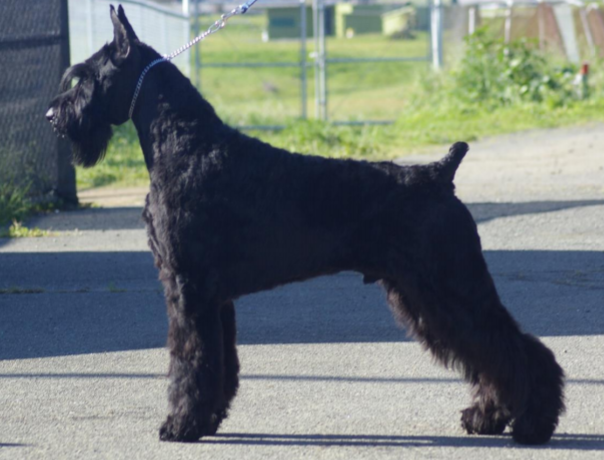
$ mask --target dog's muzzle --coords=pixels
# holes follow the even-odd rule
[[[65,133],[60,131],[59,130],[57,124],[58,126],[58,119],[56,118],[56,114],[54,108],[50,107],[47,112],[46,111],[45,117],[50,123],[52,127],[54,132],[61,138],[65,138]]]

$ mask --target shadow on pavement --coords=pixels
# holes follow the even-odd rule
[[[0,254],[1,267],[9,267],[0,277],[0,359],[13,359],[68,355],[163,347],[166,339],[167,325],[163,294],[149,253],[135,252],[93,253]],[[245,297],[237,301],[239,344],[256,344],[384,342],[405,341],[405,333],[395,326],[380,286],[363,284],[359,275],[346,272],[335,276],[318,278]],[[572,251],[486,251],[486,256],[503,301],[526,331],[542,336],[594,335],[604,334],[604,317],[601,313],[601,301],[604,288],[604,258],[600,252]]]
[[[397,377],[369,377],[326,375],[291,375],[269,374],[244,374],[239,375],[241,380],[260,381],[280,381],[325,383],[344,382],[348,383],[397,384],[434,384],[438,385],[447,384],[465,384],[461,378],[431,378],[427,377],[419,378]],[[164,380],[168,374],[145,373],[53,373],[12,373],[0,374],[0,379],[59,379],[66,380],[91,379],[96,380],[100,379],[117,380]],[[595,386],[604,385],[604,380],[590,379],[565,379],[566,384],[573,385],[588,385]]]
[[[604,435],[563,434],[559,435],[555,434],[550,442],[542,446],[524,446],[514,443],[510,436],[461,436],[457,437],[449,436],[394,436],[372,435],[329,435],[313,434],[299,435],[259,433],[220,433],[210,438],[204,438],[201,442],[205,444],[230,444],[291,446],[322,446],[326,447],[341,446],[368,447],[449,447],[493,448],[538,449],[556,450],[560,449],[585,450],[600,450],[604,448]]]
[[[145,225],[142,219],[143,207],[117,207],[115,208],[96,208],[84,209],[73,211],[64,211],[57,213],[42,214],[32,218],[27,221],[27,226],[56,231],[70,231],[76,228],[79,230],[115,230],[144,229]]]
[[[483,223],[498,218],[554,212],[561,211],[569,209],[604,205],[604,200],[580,200],[576,201],[542,201],[511,203],[499,202],[501,203],[471,203],[467,204],[474,218],[477,223]]]
[[[38,215],[28,220],[25,224],[30,227],[36,227],[47,230],[61,231],[84,230],[111,230],[144,229],[144,223],[141,218],[142,212],[142,207],[118,207],[114,208],[95,208]],[[604,200],[577,200],[573,201],[554,201],[478,203],[466,203],[478,224],[496,218],[530,214],[535,214],[560,211],[566,209],[604,205]]]

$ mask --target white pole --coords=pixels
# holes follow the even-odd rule
[[[581,5],[580,10],[580,16],[583,28],[590,53],[593,57],[595,54],[595,48],[593,38],[589,24],[587,16],[587,8]]]
[[[431,9],[431,36],[432,62],[434,70],[440,70],[442,66],[442,56],[443,58],[442,49],[442,5],[441,0],[434,0]]]
[[[318,0],[313,0],[313,24],[314,46],[314,54],[313,52],[314,61],[315,94],[315,118],[320,119],[321,117],[320,75],[319,62],[320,62],[319,57],[319,8]]]
[[[477,6],[471,6],[469,9],[468,30],[468,32],[470,35],[474,33],[476,29],[476,18]]]
[[[513,0],[508,0],[507,5],[508,3],[508,8],[506,14],[504,36],[504,40],[506,44],[510,42],[511,38],[512,13],[513,11]]]
[[[319,74],[320,96],[320,115],[322,120],[328,120],[327,100],[326,51],[325,22],[325,0],[318,0],[319,11],[318,12],[319,40],[319,47],[318,51],[319,55],[319,68],[320,72]]]

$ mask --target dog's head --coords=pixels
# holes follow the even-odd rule
[[[62,78],[60,85],[60,93],[50,104],[46,117],[59,135],[66,136],[72,141],[74,163],[88,167],[96,165],[103,157],[112,134],[111,125],[120,125],[129,119],[129,108],[141,70],[140,43],[120,4],[117,12],[111,5],[110,14],[114,29],[114,39],[85,61],[68,68]]]

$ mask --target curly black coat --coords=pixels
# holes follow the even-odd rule
[[[462,424],[468,433],[499,434],[510,423],[515,441],[531,444],[548,442],[563,410],[563,373],[550,350],[536,338],[522,332],[501,303],[483,257],[477,229],[470,213],[454,194],[453,176],[469,146],[458,142],[441,161],[421,166],[400,167],[394,164],[328,159],[291,153],[251,138],[224,124],[188,80],[169,61],[156,65],[146,77],[132,115],[152,182],[144,211],[150,245],[165,288],[169,321],[170,377],[168,418],[159,431],[162,441],[193,441],[216,432],[238,390],[238,367],[234,302],[240,296],[311,277],[351,270],[363,273],[366,282],[380,281],[396,318],[443,364],[457,367],[474,388],[474,404],[462,413]],[[52,103],[47,117],[58,131],[69,136],[75,145],[75,161],[90,167],[101,159],[111,134],[110,125],[126,122],[134,88],[144,67],[160,56],[137,38],[121,7],[110,12],[115,31],[114,39],[88,60],[66,71],[61,93]],[[79,82],[71,88],[72,76],[79,76]]]

